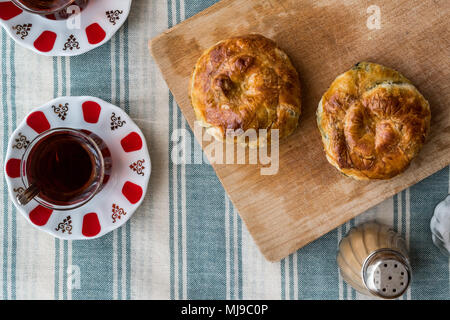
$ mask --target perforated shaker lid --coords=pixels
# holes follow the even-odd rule
[[[407,289],[410,283],[411,277],[411,269],[407,258],[397,251],[389,249],[381,249],[374,252],[365,259],[362,270],[362,276],[364,284],[371,293],[382,298],[389,299],[393,299],[402,295]]]

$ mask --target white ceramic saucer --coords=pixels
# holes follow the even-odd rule
[[[146,192],[151,170],[151,162],[144,136],[141,131],[123,110],[100,99],[91,97],[61,97],[33,110],[22,122],[11,136],[5,161],[5,176],[9,191],[10,198],[21,214],[33,225],[59,238],[72,240],[97,238],[121,226],[127,221],[142,202]],[[37,201],[33,200],[25,206],[19,205],[16,199],[17,194],[23,192],[24,186],[20,174],[22,157],[29,144],[38,134],[59,127],[65,127],[77,129],[88,130],[101,138],[107,146],[111,154],[112,160],[112,171],[109,179],[101,191],[83,206],[69,211],[59,211],[48,209],[40,205]]]
[[[82,54],[99,46],[108,41],[127,19],[130,10],[131,0],[93,0],[89,1],[88,5],[79,15],[80,28],[74,28],[77,19],[72,17],[70,21],[64,20],[52,20],[20,9],[10,1],[0,0],[0,23],[11,37],[19,44],[40,54],[50,56],[72,56]]]

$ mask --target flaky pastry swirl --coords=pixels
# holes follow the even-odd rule
[[[261,129],[267,129],[269,138],[271,129],[279,129],[279,137],[283,138],[289,135],[296,129],[301,111],[300,86],[299,78],[296,70],[285,53],[271,40],[261,35],[251,34],[221,41],[204,52],[197,62],[193,71],[190,83],[189,94],[197,119],[216,139],[223,140],[228,136],[237,136],[237,143],[245,144],[245,133],[250,129],[255,129],[256,133]],[[248,144],[252,147],[264,144],[268,141],[259,139]]]
[[[395,70],[373,63],[361,62],[356,65],[350,70],[337,77],[320,101],[317,111],[317,120],[328,161],[345,175],[361,180],[370,179],[389,179],[404,171],[423,146],[429,131],[431,114],[429,104],[418,90],[412,85],[410,81]]]

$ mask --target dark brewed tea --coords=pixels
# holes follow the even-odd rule
[[[29,11],[43,15],[50,19],[57,19],[55,20],[67,19],[73,12],[67,12],[68,6],[75,5],[79,7],[80,11],[84,9],[88,5],[89,0],[13,0],[18,6]]]
[[[84,195],[85,191],[96,181],[98,173],[96,170],[97,165],[95,155],[83,138],[72,133],[68,132],[55,132],[42,139],[30,151],[26,165],[27,177],[30,185],[35,185],[40,191],[39,196],[44,200],[56,204],[70,204],[83,199],[90,195]]]
[[[74,1],[72,0],[19,0],[20,3],[29,9],[37,11],[50,11],[62,9],[65,6],[72,3]]]

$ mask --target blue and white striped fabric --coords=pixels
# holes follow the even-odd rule
[[[62,241],[36,230],[19,215],[8,198],[5,181],[1,179],[0,254],[0,298],[5,299],[367,299],[344,283],[339,275],[335,259],[338,242],[351,226],[375,218],[392,226],[403,234],[410,246],[414,276],[411,287],[401,299],[450,299],[450,261],[432,246],[429,222],[435,205],[449,193],[449,167],[391,198],[278,263],[266,262],[254,243],[210,165],[176,165],[170,161],[172,146],[170,135],[175,128],[188,128],[186,122],[148,52],[147,41],[161,32],[213,4],[213,0],[135,0],[132,6],[132,12],[124,26],[107,44],[82,56],[69,58],[51,58],[39,56],[14,44],[2,29],[0,36],[1,64],[0,74],[1,112],[0,143],[4,158],[9,137],[19,121],[32,109],[58,96],[69,95],[83,95],[96,96],[119,106],[129,113],[146,135],[151,155],[153,169],[148,193],[142,206],[125,226],[97,240],[85,241]]]

